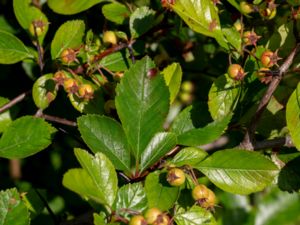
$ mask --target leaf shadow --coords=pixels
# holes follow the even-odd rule
[[[299,168],[300,162],[300,156],[299,156],[286,163],[286,164],[281,170],[278,177],[278,186],[281,190],[290,192],[299,191],[300,189],[300,166]]]

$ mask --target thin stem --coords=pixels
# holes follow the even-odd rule
[[[63,118],[58,117],[45,114],[42,113],[42,114],[38,116],[38,117],[46,119],[46,120],[61,124],[69,126],[76,127],[77,125],[77,123],[73,121],[68,120]]]
[[[24,100],[26,96],[28,96],[31,92],[32,91],[28,91],[26,92],[25,92],[16,97],[12,100],[6,104],[0,107],[0,114],[4,112],[12,107],[18,103]]]
[[[35,22],[33,22],[34,32],[35,39],[36,43],[36,45],[38,53],[38,64],[40,68],[40,72],[42,73],[44,65],[43,60],[43,51],[41,46],[39,40],[36,28],[37,28]]]

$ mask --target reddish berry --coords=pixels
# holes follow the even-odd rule
[[[230,77],[235,80],[241,80],[245,77],[246,73],[245,73],[243,68],[238,64],[231,64],[229,67],[227,72]]]
[[[258,36],[252,29],[252,31],[248,31],[244,32],[243,37],[243,42],[246,46],[248,45],[252,45],[256,46],[257,42],[261,37],[262,36]]]
[[[78,53],[74,52],[76,51],[70,48],[66,48],[68,49],[63,50],[61,54],[61,61],[66,64],[69,64],[75,61],[76,61],[76,54]]]
[[[264,51],[261,57],[261,62],[264,67],[268,67],[268,68],[273,66],[276,65],[277,65],[277,61],[281,59],[282,58],[278,57],[277,51],[275,52],[269,51],[271,50],[268,50]]]
[[[66,74],[62,71],[57,71],[54,75],[53,80],[59,85],[64,85],[65,78],[66,80],[67,78]]]
[[[78,92],[78,84],[76,80],[72,78],[67,78],[66,80],[65,78],[64,84],[64,88],[66,92],[70,93],[74,93]]]

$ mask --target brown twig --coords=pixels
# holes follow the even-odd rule
[[[294,49],[291,52],[284,62],[279,68],[279,72],[278,76],[274,76],[259,104],[257,109],[255,113],[250,122],[250,126],[247,130],[243,140],[240,145],[241,148],[249,150],[254,150],[255,142],[255,134],[256,128],[258,123],[274,92],[285,74],[293,62],[294,59],[297,53],[299,52],[300,48],[300,43],[298,43]]]
[[[31,92],[32,91],[28,91],[26,92],[25,92],[16,97],[12,100],[6,104],[0,107],[0,114],[4,112],[12,107],[18,103],[24,100],[26,96],[28,96]]]
[[[61,124],[65,125],[70,126],[76,127],[77,125],[77,123],[73,121],[68,120],[63,118],[58,117],[45,114],[42,113],[38,115],[38,117],[43,118],[46,120]]]

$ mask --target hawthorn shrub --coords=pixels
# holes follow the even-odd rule
[[[300,224],[300,203],[298,193],[300,185],[299,155],[300,143],[299,53],[300,1],[258,0],[249,1],[229,0],[164,0],[160,1],[48,0],[0,0],[0,154],[1,160],[0,225],[49,224],[82,224],[179,225],[224,224],[239,225]]]

